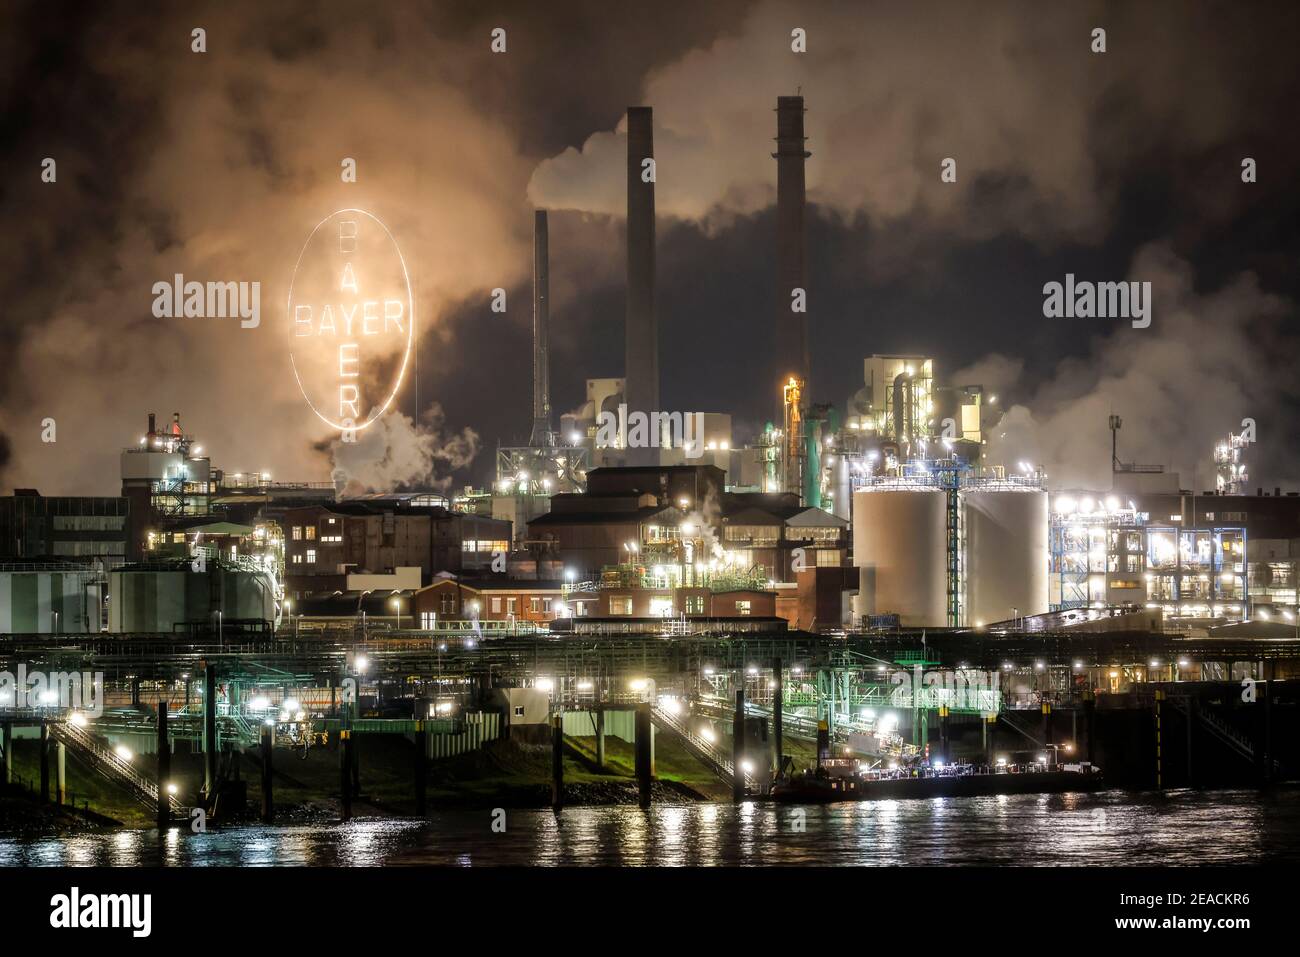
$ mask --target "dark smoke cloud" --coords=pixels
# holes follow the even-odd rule
[[[802,87],[809,106],[809,259],[816,397],[840,403],[861,383],[861,357],[878,351],[933,353],[942,378],[987,356],[980,377],[1023,363],[1005,391],[1033,417],[1018,453],[1085,467],[1052,442],[1046,423],[1093,423],[1088,390],[1114,387],[1097,362],[1121,362],[1123,341],[1041,319],[1041,285],[1068,272],[1114,280],[1150,261],[1139,249],[1166,248],[1156,323],[1144,343],[1162,342],[1161,316],[1230,301],[1275,321],[1300,296],[1294,50],[1300,37],[1294,5],[861,3],[541,4],[299,3],[5,5],[0,54],[0,247],[0,428],[13,445],[0,486],[35,485],[47,492],[112,492],[118,449],[137,440],[145,412],[175,410],[225,467],[323,481],[331,471],[330,435],[301,400],[288,372],[279,308],[296,251],[320,218],[343,205],[366,206],[387,222],[412,265],[422,326],[419,407],[393,423],[376,484],[485,478],[491,456],[466,457],[465,429],[483,446],[525,439],[529,422],[529,272],[533,202],[561,207],[551,217],[554,408],[577,405],[584,377],[622,374],[622,155],[615,130],[628,103],[654,105],[659,159],[659,288],[665,399],[673,407],[727,411],[756,428],[775,407],[766,376],[772,296],[775,96]],[[262,280],[263,328],[249,331],[225,320],[154,320],[148,287],[177,271],[196,279]],[[1211,369],[1198,356],[1189,368],[1217,377],[1212,395],[1280,424],[1296,409],[1267,352],[1278,342],[1249,337],[1208,340],[1249,361]],[[1166,429],[1164,407],[1135,389],[1125,428],[1149,416],[1153,456],[1196,462],[1231,422],[1226,408]],[[1156,363],[1157,396],[1187,388],[1173,362]],[[1260,159],[1260,183],[1244,188],[1236,178],[1241,155]],[[1091,27],[1106,26],[1111,51],[1099,58],[1086,50]],[[345,188],[337,178],[341,156],[358,158],[360,182]],[[938,183],[939,159],[958,157],[959,185]],[[39,183],[39,160],[59,158],[59,185]],[[510,53],[491,55],[488,31],[506,26]],[[189,53],[189,30],[207,27],[209,54]],[[808,29],[809,54],[789,53],[791,27]],[[486,309],[493,287],[509,290],[507,316]],[[58,444],[38,442],[42,417],[59,420]],[[1071,396],[1052,387],[1063,373],[1088,384]],[[1265,467],[1293,476],[1294,457],[1279,452]],[[439,454],[402,454],[433,434]],[[446,419],[435,428],[423,414],[437,402]]]

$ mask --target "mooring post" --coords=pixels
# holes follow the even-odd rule
[[[0,733],[0,745],[3,749],[3,774],[1,779],[5,786],[11,785],[13,780],[12,730],[12,723],[5,722]]]
[[[781,657],[775,657],[772,666],[774,683],[773,704],[773,737],[775,753],[775,767],[777,776],[781,777],[783,760],[783,663]]]
[[[359,748],[359,739],[354,734],[350,733],[348,746],[350,754],[349,761],[353,797],[360,797],[361,791],[359,777],[359,765],[360,761]]]
[[[559,713],[552,716],[552,809],[557,814],[561,811],[563,804],[563,719]],[[637,743],[638,771],[638,779],[640,776],[640,743],[639,738]]]
[[[348,729],[339,731],[340,753],[340,784],[342,819],[345,822],[350,820],[352,813],[353,780],[351,767],[352,749],[352,732]]]
[[[49,728],[46,719],[42,718],[40,726],[39,749],[40,771],[40,794],[39,799],[42,804],[49,801],[49,755],[50,745]]]
[[[1087,742],[1087,748],[1086,752],[1087,760],[1090,764],[1095,764],[1096,760],[1095,755],[1095,720],[1096,702],[1094,690],[1089,689],[1084,692],[1083,699],[1085,719],[1085,731]]]
[[[743,688],[736,691],[733,721],[733,801],[740,804],[744,799],[746,790],[745,757],[745,712],[744,703],[745,697]]]
[[[165,700],[158,702],[157,713],[157,779],[158,791],[156,811],[157,826],[160,832],[166,830],[170,824],[170,806],[169,787],[171,774],[170,767],[169,703]]]
[[[984,738],[985,758],[987,766],[992,770],[996,767],[994,750],[996,726],[998,718],[997,712],[990,712],[985,714],[982,724]]]
[[[640,703],[636,706],[634,731],[635,765],[638,788],[639,806],[643,809],[650,809],[651,803],[652,763],[651,754],[652,742],[651,738],[652,730],[651,707],[649,703]]]
[[[1264,706],[1263,779],[1265,784],[1271,783],[1273,778],[1272,716],[1272,697],[1273,683],[1272,679],[1275,675],[1276,669],[1274,661],[1262,661],[1260,671],[1264,679]]]
[[[949,738],[949,708],[945,705],[941,705],[938,710],[938,714],[940,727],[940,757],[943,762],[951,764]]]
[[[1165,695],[1164,691],[1157,689],[1154,694],[1153,709],[1155,736],[1155,785],[1157,790],[1163,790],[1162,745],[1162,705]]]
[[[605,766],[605,714],[603,706],[598,703],[595,713],[596,761],[597,765],[601,767]]]
[[[209,662],[203,662],[204,670],[204,682],[203,705],[204,712],[202,745],[205,759],[204,795],[210,810],[215,800],[218,775],[219,745],[217,727],[217,711],[216,668]]]
[[[1043,702],[1041,706],[1042,718],[1042,735],[1046,754],[1049,766],[1056,763],[1054,752],[1052,748],[1052,705],[1048,702]]]
[[[272,824],[274,816],[273,793],[273,756],[274,730],[273,726],[263,724],[261,728],[260,740],[261,762],[261,819],[264,824]]]
[[[56,753],[56,801],[59,806],[63,806],[66,802],[67,796],[66,771],[66,746],[61,740],[55,743]]]
[[[429,740],[428,732],[425,720],[421,720],[416,723],[414,764],[415,784],[416,815],[423,816],[427,813],[427,767]]]

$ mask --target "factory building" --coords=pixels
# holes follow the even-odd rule
[[[723,470],[711,465],[642,468],[601,468],[591,471],[586,494],[554,496],[551,511],[529,524],[529,540],[547,548],[574,577],[597,578],[603,569],[637,561],[650,567],[661,566],[687,582],[708,571],[734,570],[764,581],[793,581],[792,574],[806,567],[839,566],[847,555],[847,523],[821,510],[802,507],[794,495],[727,492]]]
[[[502,574],[511,546],[511,523],[486,516],[454,512],[442,505],[419,504],[421,496],[391,500],[377,499],[288,508],[280,516],[285,537],[285,591],[293,600],[312,594],[349,590],[349,577],[361,574],[395,574],[398,568],[418,568],[422,584],[429,584],[436,573],[492,573],[494,557]]]
[[[485,623],[528,623],[545,625],[564,614],[564,589],[561,581],[550,581],[440,576],[434,582],[416,591],[411,600],[416,628],[433,629],[438,623],[456,620],[478,620]]]
[[[276,483],[266,471],[230,472],[215,468],[194,437],[183,430],[179,413],[174,413],[170,426],[158,428],[155,415],[149,412],[147,430],[137,444],[121,452],[122,495],[129,503],[125,558],[136,562],[145,559],[151,535],[158,539],[197,524],[227,521],[252,527],[264,521],[274,521],[276,508],[335,500],[333,483]]]
[[[1297,563],[1300,558],[1300,495],[1276,490],[1270,495],[1259,489],[1255,495],[1224,495],[1217,492],[1092,493],[1065,490],[1053,496],[1051,514],[1051,607],[1060,609],[1125,605],[1161,609],[1167,619],[1214,619],[1239,620],[1265,614],[1295,617],[1300,598],[1297,588]],[[1168,482],[1176,486],[1178,477],[1165,473]]]
[[[16,489],[14,495],[0,497],[0,562],[65,561],[98,560],[105,565],[123,561],[126,557],[130,502],[122,497],[41,496],[35,489]]]

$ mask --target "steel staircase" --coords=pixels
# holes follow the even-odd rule
[[[159,793],[157,784],[138,771],[112,749],[101,743],[85,729],[69,722],[57,722],[50,725],[51,736],[81,757],[86,764],[106,779],[127,789],[138,800],[151,809],[157,809]],[[174,796],[170,796],[169,801],[173,814],[183,815],[187,809]]]

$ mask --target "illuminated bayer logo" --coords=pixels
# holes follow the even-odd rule
[[[317,416],[346,435],[371,424],[388,409],[401,387],[414,339],[414,307],[411,286],[403,257],[392,234],[379,219],[360,209],[343,209],[318,224],[303,246],[291,280],[288,301],[290,359],[299,388]]]

